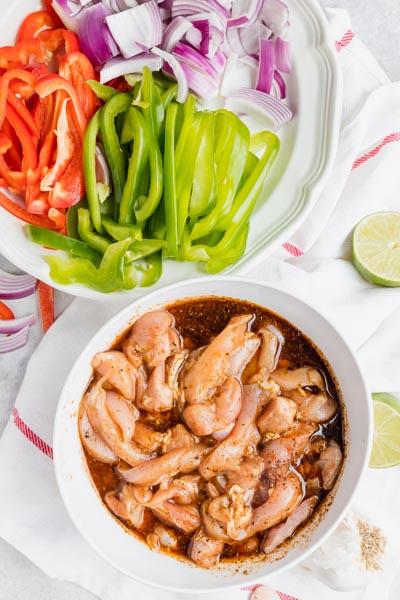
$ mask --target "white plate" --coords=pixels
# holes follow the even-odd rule
[[[342,103],[342,87],[341,72],[335,48],[324,13],[316,0],[287,0],[290,12],[291,27],[288,35],[293,47],[294,66],[292,74],[288,79],[288,103],[294,114],[294,119],[278,134],[281,139],[281,150],[264,193],[270,196],[265,203],[261,199],[252,216],[246,256],[228,271],[232,273],[241,273],[261,260],[286,241],[305,219],[322,190],[333,165],[337,147]],[[79,285],[59,286],[50,279],[48,266],[42,258],[50,252],[27,240],[20,221],[0,208],[0,252],[21,269],[65,292],[84,297],[96,299],[106,299],[111,297]],[[18,26],[25,15],[41,7],[38,0],[13,0],[1,19],[1,45],[13,42]],[[203,274],[200,266],[193,263],[181,263],[173,261],[164,261],[162,277],[156,287]],[[133,298],[147,293],[147,288],[138,288],[129,292],[123,291],[116,294],[128,294]]]
[[[55,473],[62,499],[76,527],[90,545],[108,562],[127,575],[147,584],[166,589],[176,590],[182,594],[199,593],[249,585],[262,578],[284,570],[305,559],[333,530],[344,516],[368,462],[372,443],[372,402],[354,355],[340,335],[326,319],[308,304],[279,289],[254,280],[230,277],[208,277],[170,285],[147,295],[124,309],[101,328],[83,350],[70,371],[59,400],[55,421],[53,440]],[[318,518],[307,524],[296,536],[287,553],[278,551],[269,562],[247,563],[238,568],[238,564],[210,570],[203,570],[187,562],[179,561],[164,554],[153,552],[122,527],[111,514],[100,499],[89,477],[80,441],[77,423],[78,407],[92,374],[90,362],[95,353],[109,348],[115,340],[139,315],[181,299],[210,295],[246,300],[268,308],[291,322],[320,348],[336,375],[345,408],[344,413],[346,450],[344,467],[327,504]]]

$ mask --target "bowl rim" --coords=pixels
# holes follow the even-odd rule
[[[77,530],[95,552],[118,571],[143,584],[159,589],[190,594],[215,592],[231,589],[236,589],[242,584],[234,583],[205,587],[200,590],[188,587],[177,587],[163,584],[143,578],[138,574],[133,575],[103,553],[93,542],[87,533],[82,531],[76,515],[65,495],[63,477],[61,472],[62,454],[60,448],[60,427],[65,408],[63,400],[67,390],[73,381],[75,372],[79,367],[82,357],[92,345],[108,331],[114,331],[113,335],[117,335],[129,327],[140,315],[172,302],[172,299],[160,302],[158,298],[162,292],[172,292],[177,289],[184,287],[188,294],[179,293],[174,299],[179,300],[186,298],[219,296],[234,299],[233,295],[207,293],[190,296],[189,286],[197,284],[227,282],[261,287],[265,290],[271,289],[287,297],[289,301],[297,302],[316,314],[319,319],[334,332],[353,359],[358,371],[359,383],[366,400],[367,413],[366,417],[367,431],[365,431],[364,455],[361,462],[361,467],[353,479],[351,492],[347,494],[343,506],[329,527],[321,534],[319,539],[314,541],[297,556],[286,564],[279,566],[279,560],[275,561],[276,567],[272,573],[264,575],[257,570],[247,576],[246,585],[251,585],[267,577],[277,575],[303,561],[323,543],[336,528],[347,512],[361,480],[367,468],[373,440],[373,410],[371,396],[357,358],[348,344],[341,334],[325,315],[308,300],[299,295],[288,292],[278,285],[254,278],[234,276],[211,276],[192,278],[182,282],[176,282],[155,290],[144,297],[138,298],[120,310],[99,329],[84,346],[71,368],[62,388],[58,401],[53,430],[54,469],[58,488],[64,505]],[[125,319],[126,326],[121,329],[117,324],[125,313],[132,316]],[[145,300],[147,307],[135,314],[136,307]],[[340,481],[333,497],[330,506],[334,505],[336,494],[340,487]],[[276,313],[285,319],[289,320],[284,314]],[[302,332],[310,339],[308,332]],[[138,544],[145,543],[136,539]],[[351,442],[347,440],[347,449]],[[190,567],[197,567],[188,563]],[[323,347],[321,351],[325,355]],[[317,529],[323,521],[323,517]]]

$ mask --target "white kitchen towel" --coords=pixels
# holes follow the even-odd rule
[[[308,300],[328,316],[356,352],[373,391],[400,391],[400,345],[397,340],[400,329],[400,289],[377,288],[361,279],[351,264],[350,236],[354,225],[365,215],[378,210],[399,210],[400,168],[400,85],[391,83],[352,31],[347,14],[342,11],[328,11],[343,68],[345,99],[342,129],[336,163],[325,192],[303,226],[278,254],[248,274],[275,284]],[[102,560],[79,535],[64,509],[55,481],[51,448],[54,414],[61,387],[74,360],[84,345],[103,323],[122,306],[122,302],[94,304],[88,300],[76,299],[44,337],[31,359],[10,420],[0,441],[0,535],[51,576],[77,583],[105,600],[154,600],[180,600],[188,596],[165,592],[142,585],[121,574]],[[371,600],[379,595],[380,600],[399,600],[400,590],[395,582],[400,553],[399,468],[381,471],[369,470],[363,479],[352,508],[363,517],[382,528],[388,539],[388,550],[383,569],[364,590],[353,592],[333,592],[301,565],[267,580],[267,585],[286,594],[304,600],[330,599],[353,600]],[[231,600],[246,599],[247,590],[229,591]],[[200,595],[196,599],[220,600],[225,594]]]

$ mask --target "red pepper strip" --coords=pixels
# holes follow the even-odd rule
[[[85,188],[83,170],[83,145],[81,139],[79,130],[75,123],[72,113],[72,107],[68,103],[67,110],[70,134],[73,136],[75,146],[73,156],[61,178],[56,182],[53,188],[49,193],[49,203],[52,207],[59,208],[67,208],[77,203],[84,196]]]
[[[23,21],[20,26],[17,35],[17,43],[23,40],[28,39],[34,38],[37,33],[44,28],[54,28],[55,24],[53,18],[47,10],[41,10],[34,12],[30,13]]]
[[[64,230],[66,226],[66,215],[62,212],[56,208],[51,207],[48,211],[48,217],[52,220],[53,220],[59,230]]]
[[[0,155],[0,176],[6,180],[8,184],[4,187],[8,187],[14,193],[25,193],[27,181],[27,172],[19,170],[15,171],[11,171],[3,156]]]
[[[11,148],[12,144],[11,140],[8,136],[1,132],[0,133],[0,154],[2,155],[6,154],[9,149]]]
[[[57,123],[56,137],[57,139],[57,150],[55,162],[43,178],[40,185],[40,189],[43,191],[50,191],[66,170],[67,166],[71,160],[75,150],[75,141],[70,131],[70,127],[67,114],[67,104],[71,102],[67,97],[63,102]]]
[[[0,301],[0,320],[8,320],[15,319],[15,316],[13,312],[7,305]]]
[[[3,74],[0,80],[0,129],[3,123],[6,111],[6,107],[9,90],[9,85],[12,80],[16,79],[21,80],[29,86],[31,90],[31,96],[34,92],[36,81],[36,77],[31,73],[22,69],[12,69]]]
[[[52,0],[43,0],[43,3],[45,8],[48,12],[53,20],[54,23],[56,27],[63,27],[63,24],[61,20],[55,11],[52,5]]]
[[[49,74],[40,78],[36,86],[36,91],[39,96],[43,98],[59,90],[65,91],[71,98],[77,122],[79,126],[82,141],[87,124],[87,120],[80,104],[78,96],[72,84],[56,74]]]
[[[60,28],[61,29],[47,29],[39,33],[37,37],[39,40],[45,44],[47,50],[53,53],[60,48],[65,47],[65,53],[67,54],[81,50],[80,49],[78,37],[72,32],[68,30]]]
[[[9,103],[15,110],[24,122],[27,127],[35,138],[39,138],[40,132],[38,127],[31,113],[26,106],[23,101],[14,94],[9,90],[7,97],[7,100]]]
[[[44,333],[46,333],[55,320],[54,311],[54,289],[50,286],[41,281],[38,281],[37,287],[42,324]]]
[[[96,79],[96,74],[93,67],[87,56],[80,52],[73,52],[60,59],[59,68],[58,72],[60,76],[72,83],[73,87],[77,92],[81,105],[88,120],[90,120],[99,106],[99,102],[96,95],[85,81],[89,80]]]
[[[29,40],[24,40],[13,46],[4,46],[0,48],[0,68],[8,69],[17,65],[18,64],[24,66],[32,62],[32,58],[35,57],[38,62],[45,62],[43,51],[43,45],[37,37]]]
[[[21,143],[23,153],[22,164],[22,171],[29,169],[35,169],[38,161],[37,152],[37,145],[23,121],[18,114],[7,101],[6,110],[6,116],[10,124],[14,129]]]
[[[40,172],[38,169],[35,171],[29,171],[27,174],[27,182],[25,196],[25,204],[28,211],[30,213],[42,215],[47,215],[49,209],[48,196],[48,192],[42,192],[40,188]]]
[[[21,157],[21,147],[18,139],[14,130],[10,125],[7,119],[5,119],[2,130],[3,134],[9,139],[11,144],[4,157],[11,170],[16,171],[20,171],[21,169],[22,158]]]
[[[32,214],[28,212],[5,195],[4,193],[0,192],[0,206],[6,210],[11,214],[24,221],[31,224],[43,227],[49,229],[57,229],[56,224],[50,219],[46,216],[42,215],[38,215]]]

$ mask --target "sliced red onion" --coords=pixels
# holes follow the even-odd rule
[[[188,81],[186,76],[185,71],[180,63],[175,56],[159,48],[152,48],[152,52],[163,59],[167,63],[163,68],[166,72],[173,75],[177,81],[178,85],[178,92],[176,100],[180,103],[184,103],[187,99],[189,91],[188,86]]]
[[[275,40],[267,40],[259,39],[259,62],[258,75],[256,85],[256,89],[269,94],[271,90],[272,83],[274,75],[275,59]]]
[[[230,10],[225,7],[219,2],[216,0],[174,0],[172,7],[172,17],[192,15],[197,15],[197,13],[206,12],[219,14],[227,18],[230,16]]]
[[[79,0],[81,6],[84,7],[88,4],[92,3],[93,0]]]
[[[181,42],[179,42],[174,48],[173,55],[178,57],[178,58],[182,65],[184,63],[197,70],[213,78],[219,78],[223,70],[226,60],[224,55],[218,56],[218,59],[212,62],[195,50],[186,44]]]
[[[97,4],[83,10],[79,21],[78,34],[82,51],[95,66],[104,63],[118,54],[119,50],[107,27],[105,19],[112,14],[109,8],[102,4]]]
[[[200,44],[195,46],[201,53],[211,59],[213,59],[217,51],[221,46],[222,42],[224,41],[225,35],[224,31],[219,26],[212,25],[208,19],[204,19],[197,21],[193,21],[193,25],[195,26],[195,30],[200,32],[201,36]],[[188,35],[188,41],[192,43]]]
[[[286,73],[291,73],[292,59],[291,47],[290,42],[279,37],[277,37],[275,41],[275,54],[276,56],[275,61],[277,69]]]
[[[290,26],[289,17],[289,11],[287,5],[281,0],[267,0],[264,5],[261,11],[260,18],[276,36],[284,36]]]
[[[34,293],[36,285],[36,279],[29,275],[15,275],[7,273],[0,269],[0,298],[7,299],[17,299],[29,296]]]
[[[199,96],[199,98],[208,99],[214,98],[218,93],[219,83],[218,79],[198,70],[192,66],[182,61],[179,62],[179,63],[185,75],[188,86],[193,92]],[[168,65],[164,65],[163,70],[172,75],[172,70]]]
[[[106,17],[106,21],[110,31],[123,56],[129,58],[142,52],[143,47],[149,49],[161,43],[163,25],[158,6],[154,0],[148,0],[148,1],[135,7],[129,9]]]
[[[79,14],[81,11],[81,6],[79,3],[72,0],[52,0],[52,6],[54,10],[61,20],[67,29],[77,33],[79,22]]]
[[[195,48],[199,50],[202,42],[202,35],[200,30],[195,27],[193,27],[187,31],[186,36],[186,41],[190,44]]]
[[[96,181],[106,186],[110,189],[111,187],[111,177],[110,168],[107,159],[106,160],[104,149],[102,145],[98,143],[95,149],[95,163]]]
[[[229,84],[235,71],[238,61],[238,57],[236,53],[232,53],[227,58],[222,79],[220,87],[220,95],[225,96],[229,94]]]
[[[189,20],[184,17],[179,16],[172,20],[164,30],[163,34],[161,48],[168,52],[172,52],[175,46],[185,35],[190,29],[194,29],[193,24]]]
[[[151,53],[143,53],[128,59],[118,56],[108,61],[100,70],[100,83],[106,83],[117,77],[133,73],[141,73],[145,65],[152,71],[157,71],[161,69],[163,64],[162,59]]]
[[[199,23],[203,21],[208,21],[209,25],[218,29],[223,33],[225,33],[227,25],[227,20],[225,16],[220,14],[209,12],[205,12],[192,15],[188,15],[187,19],[192,22],[198,27]]]
[[[241,88],[232,94],[226,101],[225,105],[227,109],[237,113],[243,113],[254,117],[267,123],[267,125],[276,131],[289,121],[290,121],[293,115],[289,108],[279,99],[260,91],[247,88]]]
[[[0,353],[7,353],[15,350],[25,345],[27,341],[29,330],[29,325],[28,325],[16,333],[2,337],[0,337]]]
[[[0,334],[11,334],[16,333],[27,326],[29,327],[35,323],[36,319],[35,314],[31,314],[24,317],[14,319],[4,320],[0,320]]]
[[[233,5],[232,16],[228,21],[227,26],[230,27],[241,27],[251,25],[256,22],[259,16],[264,4],[265,0],[252,0],[249,4],[249,2],[242,3],[244,2],[237,2]]]
[[[273,91],[276,97],[281,99],[285,99],[286,97],[286,85],[284,80],[280,72],[275,69],[274,74],[274,78],[272,83],[272,87],[271,91]]]
[[[226,34],[227,41],[231,49],[238,54],[239,57],[246,56],[249,54],[257,54],[259,50],[259,39],[268,39],[271,34],[271,30],[260,21],[256,21],[255,23],[247,27],[237,28],[229,27]]]

